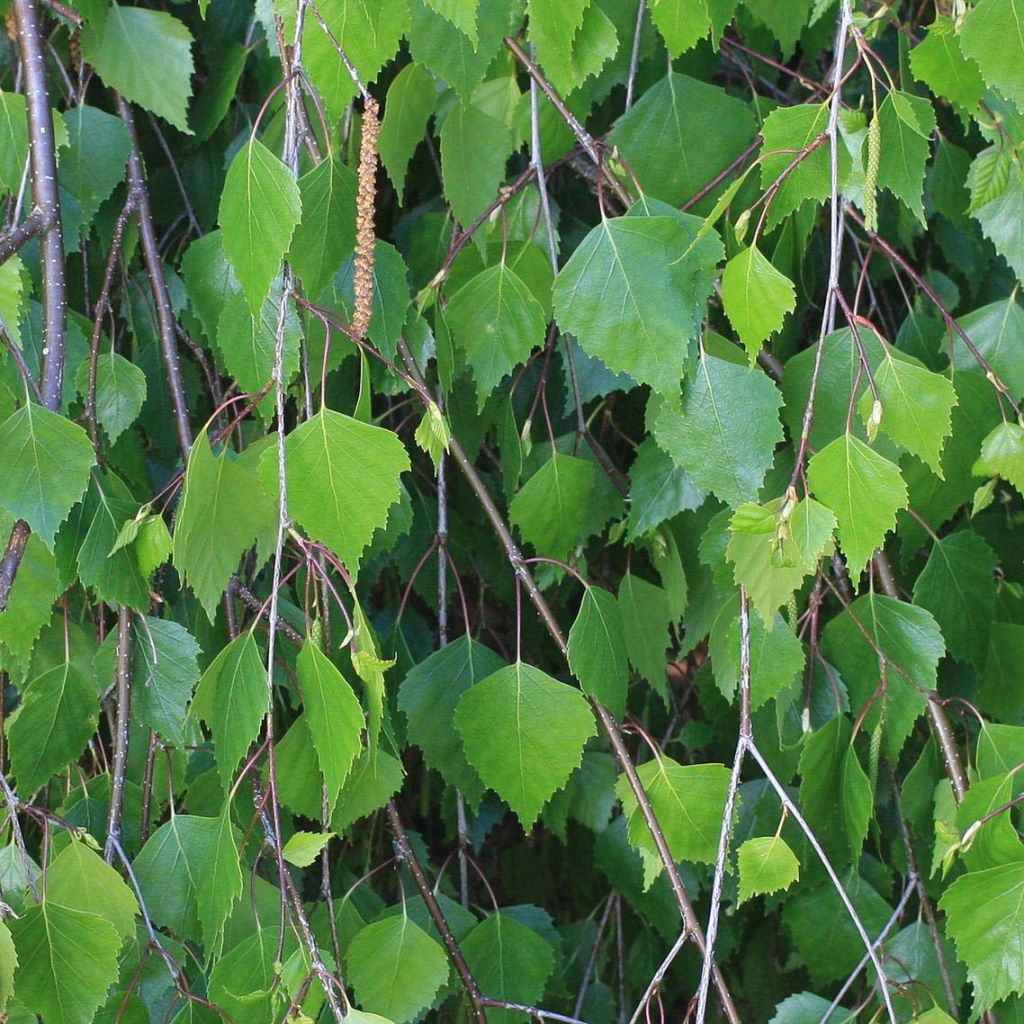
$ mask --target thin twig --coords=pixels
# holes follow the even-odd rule
[[[104,854],[107,863],[112,865],[121,834],[121,826],[129,737],[132,647],[131,610],[122,604],[118,610],[118,626],[115,671],[117,709],[114,740],[114,760],[111,779],[111,796],[107,827],[107,837]]]

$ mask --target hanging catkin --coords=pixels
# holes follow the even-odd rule
[[[354,309],[351,327],[353,337],[358,341],[365,338],[371,320],[373,297],[375,184],[377,162],[377,146],[380,128],[377,101],[367,96],[364,105],[358,174],[358,187],[356,217],[356,244],[354,266]]]

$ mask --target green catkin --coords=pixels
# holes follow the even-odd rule
[[[875,231],[877,227],[877,187],[879,171],[881,144],[881,129],[879,117],[875,113],[868,128],[867,147],[867,166],[865,176],[865,198],[864,203],[865,225],[869,231]]]
[[[872,795],[876,792],[880,759],[883,724],[881,717],[871,735],[869,750],[869,778]]]

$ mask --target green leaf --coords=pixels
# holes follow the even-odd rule
[[[1019,493],[1024,494],[1024,428],[1017,423],[1004,421],[989,433],[982,442],[980,455],[972,469],[974,475],[989,475],[1002,477],[1017,489]]]
[[[556,277],[553,292],[554,311],[561,329],[574,335],[588,354],[595,356],[613,371],[627,373],[636,381],[649,384],[656,390],[671,394],[677,389],[686,361],[688,342],[699,334],[699,321],[692,316],[693,305],[705,297],[694,277],[693,262],[684,258],[690,239],[678,220],[667,216],[629,216],[602,220],[585,238]]]
[[[836,520],[832,512],[812,498],[806,498],[793,505],[788,499],[778,498],[762,506],[745,504],[738,507],[731,520],[731,536],[726,553],[734,566],[735,583],[746,587],[749,599],[764,621],[772,621],[776,610],[786,604],[808,575],[816,570],[819,560],[831,551]],[[749,525],[752,519],[767,516],[767,528],[755,531]]]
[[[706,494],[696,488],[686,471],[677,466],[657,444],[653,437],[647,437],[638,445],[636,459],[630,469],[629,513],[626,537],[631,543],[683,510],[693,510],[701,506]]]
[[[475,48],[478,44],[477,24],[476,26],[478,0],[427,0],[428,5],[440,14],[460,30],[470,40]]]
[[[847,557],[851,574],[856,578],[876,549],[883,544],[886,533],[895,527],[897,512],[906,507],[908,500],[907,488],[898,467],[851,434],[844,434],[814,455],[808,464],[807,475],[810,487],[819,500],[834,511],[838,522],[839,543]]]
[[[883,751],[895,761],[918,716],[925,711],[924,693],[936,689],[938,663],[947,648],[935,619],[923,608],[881,595],[870,593],[850,604],[843,614],[829,622],[823,632],[822,647],[826,658],[838,671],[849,689],[851,710],[858,712],[871,703],[861,727],[870,733],[880,719],[883,723]]]
[[[338,669],[313,642],[307,641],[300,651],[296,666],[310,736],[327,792],[329,807],[333,810],[343,785],[362,746],[361,736],[364,725],[362,709],[350,685]]]
[[[48,1024],[89,1024],[118,974],[117,955],[121,942],[111,922],[94,913],[70,908],[48,899],[9,924],[19,962],[14,975],[14,985],[19,1002],[30,1012],[41,1014]]]
[[[270,545],[277,526],[277,510],[275,500],[260,488],[258,481],[230,457],[226,449],[216,458],[212,452],[204,429],[194,442],[186,469],[183,492],[176,520],[173,541],[173,560],[184,581],[193,589],[212,622],[221,597],[243,554],[255,544]]]
[[[737,853],[739,876],[739,903],[745,902],[755,895],[771,893],[786,889],[799,880],[799,862],[790,847],[779,835],[749,839],[740,846]]]
[[[317,8],[336,40],[344,46],[345,52],[366,85],[373,84],[383,66],[395,55],[399,42],[409,25],[409,6],[406,0],[318,0]],[[316,17],[311,14],[304,22],[303,43],[303,62],[333,122],[340,121],[344,116],[349,100],[356,95],[356,89],[331,39],[324,31]],[[293,20],[295,8],[291,7],[288,13]],[[287,32],[285,38],[291,41],[292,33]]]
[[[210,727],[214,740],[217,765],[225,791],[231,788],[237,766],[258,734],[269,704],[270,696],[267,674],[254,633],[246,631],[223,648],[202,675],[189,712],[203,721]]]
[[[704,354],[700,359],[692,385],[684,387],[681,407],[667,401],[651,408],[649,426],[657,442],[672,458],[675,463],[687,471],[698,487],[709,490],[728,505],[735,506],[755,498],[773,461],[774,448],[783,437],[778,415],[782,402],[782,395],[763,372]]]
[[[19,189],[28,154],[28,137],[25,98],[21,93],[0,91],[0,154],[0,190],[16,194]]]
[[[445,315],[454,340],[464,350],[477,386],[478,405],[482,409],[489,395],[508,373],[526,360],[533,349],[545,344],[545,311],[509,265],[502,261],[478,274],[459,289],[449,301]]]
[[[112,445],[123,432],[135,422],[144,404],[147,392],[146,376],[141,369],[118,353],[112,351],[98,355],[96,370],[96,414]],[[79,392],[85,395],[88,384],[88,363],[83,363],[76,373],[74,383]]]
[[[627,571],[620,585],[618,600],[627,654],[630,662],[639,674],[668,705],[668,693],[666,684],[667,664],[668,629],[672,616],[665,590]]]
[[[527,1005],[535,1005],[541,1001],[547,983],[555,967],[555,955],[549,943],[533,929],[507,912],[495,911],[475,926],[461,943],[462,951],[477,983],[490,998]],[[488,1021],[509,1022],[522,1019],[522,1015],[489,1007]]]
[[[913,595],[914,603],[929,610],[940,626],[951,656],[979,668],[983,667],[988,647],[989,634],[995,614],[996,600],[995,573],[998,559],[989,544],[979,536],[966,531],[958,531],[935,541],[925,566],[914,584]]]
[[[467,763],[460,736],[451,726],[456,706],[460,697],[480,680],[492,675],[504,666],[502,659],[489,648],[473,640],[466,634],[429,656],[410,670],[399,688],[398,705],[407,718],[409,740],[422,750],[425,762],[444,777],[446,782],[468,794],[481,793],[482,789],[477,773]]]
[[[763,143],[759,160],[761,185],[763,192],[775,187],[764,226],[770,231],[807,201],[824,202],[831,195],[831,156],[829,146],[818,142],[826,131],[829,117],[829,104],[823,103],[779,107],[766,116],[761,132]],[[849,154],[844,146],[839,147],[839,167],[840,181],[845,180],[850,168]],[[794,164],[798,156],[817,144],[816,148]]]
[[[927,37],[911,51],[911,67],[915,78],[923,82],[937,95],[945,98],[971,112],[976,111],[984,90],[984,80],[976,62],[965,56],[961,46],[961,40],[954,31],[954,21],[949,17],[936,13],[935,19],[928,28]]]
[[[68,909],[97,915],[111,924],[122,942],[134,934],[139,907],[136,897],[120,875],[84,842],[75,840],[69,843],[48,865],[46,873],[46,900]]]
[[[617,720],[624,715],[629,674],[623,622],[618,602],[608,591],[596,586],[587,586],[579,611],[568,635],[567,657],[570,669],[579,681],[584,692],[606,706]]]
[[[848,841],[852,851],[852,863],[859,864],[861,852],[867,835],[873,809],[873,794],[870,782],[859,760],[855,748],[852,743],[847,749],[843,760],[841,789],[843,822]]]
[[[1021,228],[1020,220],[1024,207],[1024,182],[1017,167],[1011,165],[1006,186],[985,203],[975,206],[972,202],[972,212],[985,234],[1004,258],[1019,280],[1024,276],[1024,232]]]
[[[289,252],[292,268],[301,281],[308,296],[318,297],[355,247],[355,205],[357,181],[354,171],[330,157],[322,161],[298,180],[301,203],[301,218],[292,235]]]
[[[792,282],[772,265],[755,246],[750,246],[728,261],[722,279],[722,300],[724,309],[753,363],[764,342],[781,328],[787,314],[795,310],[796,296]]]
[[[958,323],[990,366],[1006,384],[1015,398],[1024,397],[1024,366],[1019,358],[1020,347],[1024,344],[1024,310],[1011,294],[1007,299],[987,305],[958,319]],[[953,350],[951,360],[956,371],[983,377],[985,373],[956,332],[953,337]]]
[[[187,705],[195,685],[200,676],[197,661],[200,650],[199,644],[189,631],[177,622],[142,615],[139,620],[134,648],[133,671],[133,712],[141,722],[158,732],[170,743],[184,746],[185,736],[183,728]]]
[[[1016,666],[1024,661],[1024,626],[1005,622],[990,622],[988,626],[988,646],[984,662],[984,673],[978,690],[977,701],[979,708],[988,715],[1017,726],[1024,724],[1024,711],[1018,699],[1016,680]]]
[[[625,157],[646,193],[675,206],[680,206],[692,198],[732,164],[754,139],[756,132],[754,119],[748,106],[719,87],[671,71],[667,77],[644,91],[632,108],[618,120],[608,139]]]
[[[311,538],[328,545],[341,559],[353,575],[376,530],[387,525],[389,508],[401,498],[400,474],[410,468],[409,458],[401,441],[392,431],[366,424],[326,407],[292,431],[285,440],[289,511]],[[277,454],[269,448],[261,458],[259,471],[265,487],[272,492],[277,488]]]
[[[731,772],[723,765],[710,763],[690,765],[682,765],[667,757],[662,756],[637,767],[637,772],[660,824],[670,851],[676,860],[714,864]],[[623,811],[628,823],[628,835],[631,844],[649,855],[657,855],[656,846],[626,778],[623,774],[616,783],[616,793],[622,802]]]
[[[29,540],[10,594],[7,608],[0,615],[0,652],[8,669],[15,664],[27,662],[40,631],[51,618],[53,603],[67,585],[59,576],[54,556],[48,551],[39,538],[33,535]],[[13,522],[6,514],[0,517],[7,532]]]
[[[463,228],[469,227],[497,196],[498,188],[505,177],[505,164],[514,147],[512,137],[505,125],[474,105],[462,102],[455,106],[445,118],[440,131],[440,153],[444,191],[456,220]]]
[[[333,832],[320,833],[297,831],[289,839],[282,849],[282,854],[285,860],[297,867],[310,867],[333,836]]]
[[[397,1024],[408,1024],[432,1003],[438,991],[448,978],[448,962],[441,945],[403,913],[376,921],[359,931],[351,941],[346,954],[346,977],[353,987],[359,1003],[374,1013],[378,1012]]]
[[[877,186],[887,189],[910,209],[921,223],[925,223],[923,192],[925,168],[930,152],[930,139],[936,127],[934,111],[927,99],[894,89],[889,92],[878,111],[881,135]]]
[[[650,16],[663,38],[671,56],[676,57],[690,49],[707,36],[711,27],[711,19],[704,0],[652,0],[649,6]]]
[[[977,62],[986,84],[998,90],[1020,108],[1024,109],[1024,6],[1020,0],[978,0],[964,19],[960,38],[964,53]]]
[[[561,3],[556,0],[528,0],[529,36],[535,47],[538,61],[546,71],[552,84],[563,93],[575,85],[568,56],[572,50],[574,40],[582,26],[589,0],[570,0]]]
[[[527,482],[514,497],[509,507],[509,519],[519,530],[525,541],[533,546],[541,557],[563,558],[580,539],[581,527],[579,512],[587,504],[595,485],[595,471],[591,462],[553,450],[552,456]]]
[[[62,225],[64,229],[66,251],[78,250],[83,227],[87,233],[99,208],[124,178],[131,146],[127,131],[119,118],[86,104],[79,104],[63,115],[71,145],[60,157],[60,183]]]
[[[198,893],[215,857],[214,853],[222,839],[220,819],[172,813],[172,817],[151,835],[132,864],[150,917],[158,927],[166,927],[183,939],[199,940],[201,935],[198,913]],[[213,892],[208,892],[206,898],[212,900]]]
[[[896,443],[921,459],[943,480],[941,456],[944,443],[951,433],[951,413],[958,400],[950,379],[902,358],[897,358],[891,350],[887,350],[885,357],[873,375],[882,408],[880,430]],[[871,388],[867,388],[861,398],[858,408],[866,424],[871,417],[874,398]]]
[[[378,143],[379,155],[401,203],[403,199],[405,179],[409,162],[423,138],[436,101],[436,88],[433,78],[423,66],[413,61],[406,65],[393,80],[388,89],[385,110]]]
[[[239,855],[240,844],[236,829],[231,820],[231,808],[229,799],[209,831],[208,841],[196,856],[196,913],[202,929],[203,941],[208,961],[220,955],[225,925],[244,890],[244,882]]]
[[[4,329],[18,350],[22,349],[22,343],[19,325],[24,314],[25,300],[24,292],[25,288],[25,268],[20,256],[14,255],[0,266],[0,329]]]
[[[5,1009],[12,995],[15,973],[18,965],[17,954],[10,931],[6,923],[0,922],[0,1010]]]
[[[18,519],[25,519],[51,552],[57,530],[86,490],[95,456],[87,434],[78,424],[29,401],[0,424],[0,505]]]
[[[289,958],[284,964],[278,958],[278,928],[265,927],[247,935],[225,955],[217,960],[209,976],[209,997],[229,1018],[235,1024],[261,1024],[275,1016],[275,988],[298,967],[302,972],[308,969],[308,962],[301,959],[297,962],[287,955],[291,952],[287,944],[284,955]]]
[[[405,327],[410,297],[407,267],[402,257],[394,247],[378,239],[374,244],[373,293],[373,304],[368,336],[387,358],[396,358],[398,341]],[[335,280],[335,294],[346,313],[350,315],[354,308],[353,291],[354,257],[348,260]]]
[[[351,833],[350,825],[383,807],[402,787],[404,775],[402,764],[396,758],[377,748],[364,750],[357,759],[347,779],[330,821],[332,829],[341,836]]]
[[[800,802],[804,815],[832,861],[841,866],[851,863],[852,856],[842,810],[844,760],[850,747],[852,729],[849,717],[838,713],[804,738],[798,767],[801,778],[799,790]]]
[[[262,142],[253,136],[236,154],[228,170],[221,196],[218,219],[221,228],[224,253],[234,269],[252,312],[259,313],[278,273],[294,232],[301,219],[301,200],[299,187],[292,173]]]
[[[222,232],[216,229],[190,243],[181,261],[181,270],[190,304],[201,322],[210,342],[216,344],[218,323],[225,307],[234,295],[240,291],[240,286],[232,266],[224,254]]]
[[[962,875],[951,884],[938,902],[947,917],[947,930],[956,945],[958,957],[968,966],[968,977],[974,989],[975,1014],[1012,994],[1024,995],[1024,863],[1020,861]]]
[[[593,715],[583,695],[572,687],[556,681],[537,668],[520,661],[499,670],[466,691],[459,700],[454,717],[455,726],[462,737],[468,759],[477,770],[483,782],[511,806],[526,831],[532,827],[545,803],[563,786],[580,763],[585,742],[595,731]]]
[[[22,705],[8,727],[11,763],[19,790],[26,796],[48,782],[52,776],[61,771],[78,758],[95,731],[98,708],[97,697],[92,687],[71,663],[63,663],[48,670],[33,680],[24,691]]]
[[[182,132],[189,133],[187,111],[194,68],[191,52],[192,35],[181,21],[167,13],[136,7],[127,7],[111,2],[101,28],[88,23],[82,34],[82,56],[95,69],[109,87],[119,92],[130,102],[136,103],[164,119]]]

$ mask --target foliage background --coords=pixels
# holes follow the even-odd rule
[[[132,7],[103,0],[8,0],[0,59],[0,525],[1,803],[0,1001],[10,1022],[102,1022],[518,1020],[947,1021],[1024,1019],[1024,852],[1018,832],[1024,745],[1021,495],[1024,490],[1024,317],[1016,295],[1024,264],[1024,2],[789,0],[209,0]]]

